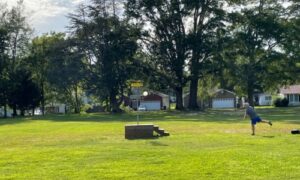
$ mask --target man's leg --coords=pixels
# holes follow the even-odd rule
[[[272,122],[270,121],[265,120],[261,120],[260,122],[270,124],[268,125],[272,126]]]
[[[255,124],[252,124],[252,135],[255,135]]]

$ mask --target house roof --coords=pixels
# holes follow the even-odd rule
[[[233,95],[235,95],[237,94],[233,92],[225,89],[217,89],[214,94],[226,92]]]
[[[281,94],[300,94],[300,85],[291,85],[293,86],[289,86],[281,88],[280,91]]]
[[[155,91],[150,90],[149,93],[152,94],[150,93],[155,94],[162,97],[168,97],[170,96],[161,92]]]

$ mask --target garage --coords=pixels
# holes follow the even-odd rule
[[[161,108],[161,101],[143,101],[140,103],[140,107],[145,107],[147,111],[156,110],[160,110]]]
[[[217,109],[220,108],[232,108],[236,107],[234,105],[234,99],[230,98],[220,98],[216,99],[213,99],[213,100],[212,104],[213,108]]]
[[[215,109],[230,108],[235,108],[236,106],[236,94],[228,90],[223,89],[219,89],[214,93],[212,98],[211,101],[211,108]]]

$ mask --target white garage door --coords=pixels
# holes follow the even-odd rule
[[[218,108],[232,108],[236,107],[234,105],[234,99],[232,98],[223,98],[221,99],[213,99],[212,106],[212,107],[217,109]]]
[[[142,102],[141,101],[140,106],[145,106],[147,111],[156,110],[160,110],[161,108],[161,102],[159,101],[144,101],[146,102]]]

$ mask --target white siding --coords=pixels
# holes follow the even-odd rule
[[[264,106],[272,105],[272,96],[267,94],[263,94],[259,95],[259,103],[258,101],[259,105]]]
[[[300,94],[291,94],[287,95],[287,96],[289,100],[289,105],[292,106],[299,106],[300,104]]]
[[[147,111],[156,110],[160,110],[161,108],[161,102],[159,101],[142,101],[140,104],[140,106],[145,106]]]
[[[215,98],[214,100],[213,98],[212,104],[212,108],[218,109],[225,108],[233,108],[235,107],[234,102],[234,98]]]

